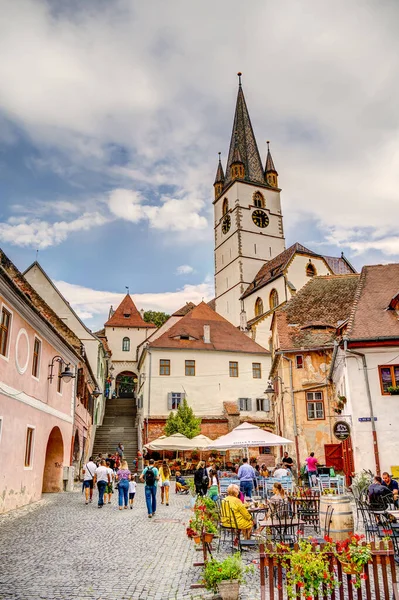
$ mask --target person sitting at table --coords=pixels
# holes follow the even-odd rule
[[[393,480],[391,476],[387,472],[383,472],[382,477],[382,485],[389,489],[390,491],[393,495],[395,506],[398,506],[399,485],[397,481]]]
[[[375,476],[372,483],[368,488],[368,496],[370,504],[380,504],[380,501],[384,496],[392,494],[387,487],[388,486],[383,485],[381,477]]]
[[[189,487],[186,481],[181,475],[180,471],[176,471],[176,490],[175,488],[176,493],[180,492],[184,492],[184,493],[188,492],[189,488]]]
[[[281,479],[282,477],[286,477],[291,475],[290,471],[283,467],[282,463],[279,463],[272,476],[278,479]]]
[[[238,529],[242,532],[245,539],[249,539],[253,528],[253,521],[251,516],[244,504],[238,498],[240,490],[238,486],[234,484],[230,484],[227,489],[227,495],[222,502],[223,506],[222,510],[222,517],[221,522],[224,527],[231,527],[236,521]],[[235,520],[230,518],[230,512],[234,514]],[[231,509],[229,510],[223,510],[224,509]]]
[[[263,477],[268,478],[269,476],[269,471],[264,463],[260,467],[260,476]]]
[[[271,510],[275,512],[286,506],[287,502],[284,489],[279,482],[275,482],[272,489],[273,495],[269,499],[269,503]]]

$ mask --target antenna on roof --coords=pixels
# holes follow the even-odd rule
[[[39,248],[38,250],[37,248],[36,253],[36,263],[38,260]]]
[[[237,73],[239,80],[239,85],[241,88],[241,79],[242,73],[240,72]]]

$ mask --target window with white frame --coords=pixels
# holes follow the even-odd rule
[[[27,426],[27,431],[26,438],[25,453],[25,457],[24,464],[25,468],[29,468],[32,467],[33,463],[33,456],[34,436],[35,428]]]
[[[253,378],[261,378],[261,363],[252,363],[252,366]]]
[[[185,398],[185,396],[184,392],[171,392],[169,393],[168,394],[168,410],[177,410],[178,408],[182,403]]]
[[[124,337],[122,341],[122,351],[130,351],[130,338],[128,337]]]
[[[252,399],[250,398],[239,398],[239,410],[242,411],[251,411],[252,409]]]
[[[270,400],[267,398],[256,398],[256,410],[259,411],[270,412]]]
[[[8,350],[10,334],[11,324],[11,313],[3,306],[1,314],[0,325],[0,355],[7,357],[8,355]]]
[[[308,420],[321,420],[325,419],[324,407],[323,394],[322,392],[307,392],[306,398],[307,400],[307,416]]]

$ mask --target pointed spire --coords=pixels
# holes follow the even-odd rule
[[[267,140],[267,155],[265,169],[265,178],[268,184],[273,187],[278,187],[278,174],[274,165],[273,159],[271,154],[269,144],[271,143]]]
[[[231,166],[238,157],[244,166],[245,180],[257,183],[265,183],[263,168],[246,104],[241,82],[241,73],[238,73],[239,81],[238,93],[229,152],[226,170],[226,177],[225,184],[230,183],[233,179],[231,172]]]
[[[219,151],[219,159],[218,166],[215,179],[214,184],[220,183],[224,184],[225,178],[225,177],[221,161],[221,154]]]

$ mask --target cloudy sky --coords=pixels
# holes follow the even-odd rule
[[[250,4],[235,0],[203,1],[63,0],[0,0],[0,246],[22,271],[34,260],[38,249],[40,263],[92,328],[99,327],[110,303],[117,304],[128,285],[139,308],[173,311],[186,301],[208,299],[213,295],[213,183],[219,149],[226,160],[237,90],[237,71],[243,71],[243,87],[261,154],[265,158],[266,139],[270,139],[281,187],[287,244],[297,241],[326,254],[345,253],[356,266],[399,260],[398,214],[399,198],[399,38],[397,34],[399,7],[398,2],[337,1],[333,2],[251,0]]]

